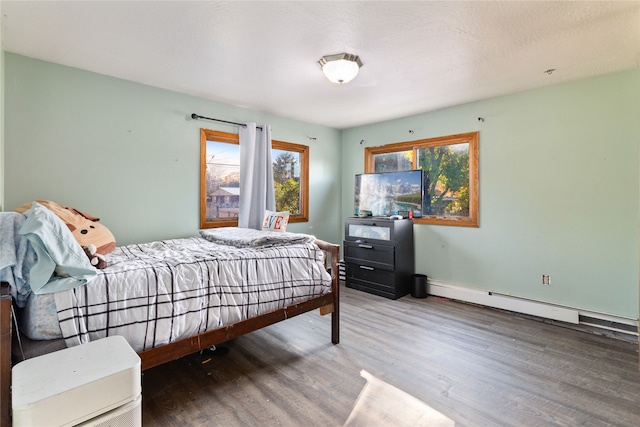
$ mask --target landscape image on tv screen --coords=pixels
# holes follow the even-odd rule
[[[355,175],[355,198],[354,214],[358,216],[361,211],[370,211],[372,216],[388,216],[396,214],[401,211],[413,211],[415,216],[421,216],[423,192],[423,174],[421,170],[364,174]]]

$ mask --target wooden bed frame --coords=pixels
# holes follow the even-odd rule
[[[330,272],[332,280],[332,288],[330,293],[302,302],[200,334],[196,336],[148,350],[139,353],[143,370],[148,369],[230,340],[237,337],[309,311],[319,308],[321,315],[331,314],[331,341],[334,345],[339,343],[339,245],[332,244],[321,240],[316,240],[316,244],[325,252],[326,265]],[[11,379],[12,303],[8,287],[3,286],[0,301],[0,426],[11,426]]]

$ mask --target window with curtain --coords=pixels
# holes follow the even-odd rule
[[[423,171],[423,187],[424,192],[422,218],[415,218],[414,222],[418,223],[478,227],[478,132],[468,133],[385,145],[365,148],[365,173],[388,172],[419,169]]]
[[[200,202],[200,228],[208,228],[238,225],[240,176],[240,150],[238,134],[205,129],[201,129]],[[281,141],[272,140],[274,187],[277,211],[290,211],[289,222],[308,222],[308,146]]]

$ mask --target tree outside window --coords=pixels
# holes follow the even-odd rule
[[[301,211],[301,196],[300,192],[301,178],[300,170],[301,166],[301,154],[296,152],[273,149],[273,171],[276,206],[277,211],[289,211],[291,215],[299,215]]]
[[[417,149],[418,155],[418,168],[423,170],[424,187],[423,214],[427,216],[433,215],[438,216],[448,216],[465,218],[469,216],[469,143],[462,143]]]

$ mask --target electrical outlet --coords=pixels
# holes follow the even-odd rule
[[[543,273],[542,278],[542,284],[545,285],[550,285],[550,276],[548,275],[544,275]]]

